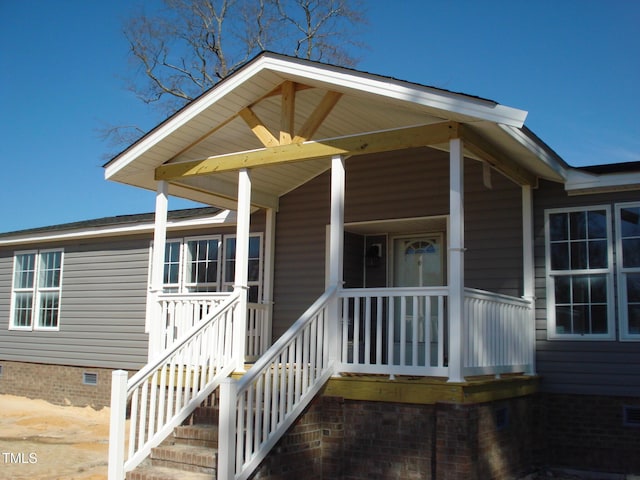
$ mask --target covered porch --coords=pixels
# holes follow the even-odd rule
[[[533,278],[530,185],[521,185],[522,253],[522,295],[518,297],[465,286],[464,203],[464,139],[449,139],[449,207],[446,215],[345,223],[346,173],[347,156],[334,155],[330,161],[331,190],[325,249],[325,290],[335,292],[330,301],[335,303],[327,312],[327,338],[307,338],[308,343],[327,342],[338,372],[443,377],[452,382],[463,382],[465,376],[483,374],[498,375],[515,372],[535,373],[534,356]],[[169,180],[159,180],[156,207],[156,225],[148,319],[150,339],[150,359],[171,347],[193,328],[213,313],[220,304],[234,293],[240,297],[243,306],[235,311],[244,344],[236,343],[238,371],[242,369],[246,361],[255,361],[272,345],[272,333],[276,216],[275,209],[266,208],[266,224],[262,297],[256,302],[248,302],[248,244],[251,214],[261,207],[251,203],[253,170],[242,168],[238,172],[235,278],[233,292],[170,293],[163,291],[163,267]],[[376,279],[375,267],[382,263],[387,271]],[[357,249],[344,245],[359,236]],[[375,243],[382,233],[384,244]],[[350,273],[354,268],[362,273]]]
[[[265,53],[149,133],[107,165],[106,178],[156,190],[156,220],[148,314],[150,365],[124,389],[145,405],[148,385],[170,377],[161,387],[190,386],[177,414],[166,414],[160,436],[216,387],[221,386],[220,409],[230,414],[220,426],[221,446],[218,468],[222,478],[246,478],[331,377],[342,374],[436,377],[450,384],[463,384],[470,375],[535,374],[535,342],[532,192],[538,177],[558,178],[556,157],[522,126],[526,113],[495,102]],[[190,294],[167,294],[163,288],[167,212],[171,195],[237,211],[233,291]],[[515,185],[519,258],[517,295],[486,289],[480,268],[470,280],[465,265],[465,172],[471,163],[478,184],[490,192],[496,175]],[[346,167],[355,159],[371,160],[408,152],[415,157],[418,170],[431,163],[429,152],[437,152],[447,169],[437,180],[444,203],[413,205],[419,215],[409,214],[410,209],[384,215],[369,207],[345,220],[351,193]],[[252,216],[259,212],[265,216],[261,299],[248,303],[249,240]],[[315,218],[309,210],[281,222],[291,203],[291,194],[323,177],[329,183],[318,192],[319,203],[307,197],[304,205],[319,205],[325,217]],[[305,238],[313,238],[315,267],[307,269],[283,238],[294,238],[298,229],[306,231],[309,217],[314,221]],[[134,464],[158,440],[141,424]],[[385,274],[374,282],[368,263],[385,262]],[[349,235],[361,236],[363,248],[354,256]],[[232,371],[244,376],[238,381],[227,378]],[[153,420],[149,428],[159,430],[161,422]],[[289,319],[276,318],[288,307]],[[257,361],[245,372],[247,358]],[[386,248],[374,239],[383,234]],[[421,190],[428,199],[432,192]]]
[[[482,281],[472,284],[480,288],[465,287],[464,202],[463,139],[454,138],[449,156],[449,208],[445,215],[344,223],[346,190],[345,156],[334,156],[330,162],[331,189],[330,218],[326,228],[324,256],[324,290],[335,289],[336,306],[329,310],[328,337],[309,341],[329,341],[339,372],[443,377],[458,383],[470,375],[518,372],[535,373],[534,356],[533,278],[530,185],[521,185],[522,277],[522,295],[516,296],[484,290]],[[159,278],[150,292],[150,357],[168,348],[232,293],[224,292],[181,294],[163,292]],[[264,280],[263,297],[241,309],[245,341],[238,365],[258,359],[272,343],[272,333],[276,222],[275,210],[267,209],[264,249]],[[238,173],[238,209],[235,293],[247,291],[247,251],[241,239],[248,239],[250,215],[257,207],[251,203],[252,171],[242,168]],[[163,222],[168,206],[165,190],[169,182],[161,180],[159,184],[156,238],[154,244],[163,246]],[[164,253],[158,247],[154,252],[154,272],[162,271]],[[381,275],[375,272],[380,263],[386,271]],[[385,243],[376,243],[382,232]],[[349,244],[355,241],[359,242],[356,250]]]

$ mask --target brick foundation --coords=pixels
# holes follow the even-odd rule
[[[294,424],[287,433],[278,443],[250,478],[254,480],[322,480],[322,445],[324,404],[319,397],[307,408],[305,412]]]
[[[575,468],[585,470],[631,474],[640,474],[640,427],[623,426],[623,406],[640,406],[640,397],[615,397],[580,395],[539,394],[541,422],[544,426],[543,440],[544,444],[543,463],[555,467]]]
[[[530,396],[479,404],[464,405],[442,404],[421,405],[348,400],[326,396],[317,398],[310,407],[275,448],[252,477],[256,480],[340,479],[345,480],[382,479],[425,480],[471,480],[512,479],[533,469],[534,396]]]
[[[45,400],[51,403],[60,405],[89,406],[100,408],[110,405],[111,375],[112,370],[99,368],[80,367],[6,361],[0,361],[2,372],[0,376],[0,394],[7,394]],[[97,374],[97,385],[83,385],[83,373]]]

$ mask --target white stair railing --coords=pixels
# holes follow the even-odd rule
[[[152,448],[160,444],[177,426],[181,424],[196,407],[202,403],[233,370],[236,364],[233,355],[234,340],[233,335],[237,308],[241,304],[239,295],[232,294],[215,308],[207,318],[190,329],[184,337],[126,381],[126,372],[118,371],[113,373],[108,476],[109,480],[123,480],[125,473],[133,469],[150,454]],[[130,423],[126,460],[123,446],[125,442],[125,415],[127,402],[130,402]]]
[[[247,324],[247,337],[245,349],[245,355],[248,361],[255,361],[270,347],[271,337],[270,305],[266,304],[252,303],[248,303]]]
[[[249,477],[281,437],[299,416],[334,372],[334,366],[330,360],[329,322],[337,321],[336,314],[331,312],[331,306],[336,307],[336,287],[326,291],[255,364],[239,381],[227,379],[220,386],[220,417],[218,467],[218,480],[243,480]]]

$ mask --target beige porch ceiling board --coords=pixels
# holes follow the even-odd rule
[[[237,115],[239,110],[251,105],[263,95],[272,90],[280,83],[281,76],[272,72],[265,72],[265,74],[251,80],[229,92],[212,105],[202,111],[189,122],[189,127],[184,126],[171,134],[178,136],[185,140],[181,150],[199,140],[205,135]],[[180,137],[184,131],[187,137]],[[218,136],[215,131],[212,136]],[[199,143],[206,142],[206,139]]]
[[[218,197],[229,199],[234,202],[237,200],[237,175],[234,177],[225,177],[221,176],[181,179],[174,182],[175,185],[183,185],[188,188],[191,188],[197,191],[205,192],[212,189]],[[252,183],[252,204],[264,207],[272,207],[277,208],[278,198],[277,192],[262,190],[261,185],[256,185]]]
[[[229,92],[219,101],[215,104],[233,105],[238,109],[237,107],[243,108],[254,104],[265,95],[273,90],[285,80],[279,73],[270,71],[264,71],[259,75],[254,77],[242,84],[237,86],[232,92]]]
[[[440,122],[444,119],[428,115],[418,111],[394,106],[387,106],[380,102],[363,103],[357,99],[346,97],[338,106],[332,121],[331,130],[321,132],[322,136],[318,135],[317,138],[329,138],[349,134],[355,134],[360,132],[384,130],[414,125]]]
[[[239,151],[262,148],[263,146],[241,117],[237,117],[225,125],[208,138],[188,150],[168,163],[174,163],[183,161],[196,159],[212,155],[219,155]]]
[[[298,164],[286,166],[282,165],[270,168],[257,168],[252,170],[252,184],[264,191],[271,191],[281,196],[296,188],[302,184],[327,170],[330,166],[329,160],[322,159],[303,162],[299,162]]]

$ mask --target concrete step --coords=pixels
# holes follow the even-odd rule
[[[153,449],[150,456],[152,466],[158,466],[178,469],[189,472],[207,473],[215,478],[217,459],[217,450],[212,448],[188,445],[177,443],[173,445],[162,445]]]
[[[191,472],[178,469],[170,468],[159,466],[145,465],[136,468],[134,471],[126,473],[126,480],[210,480],[216,477],[211,475],[211,473]]]

